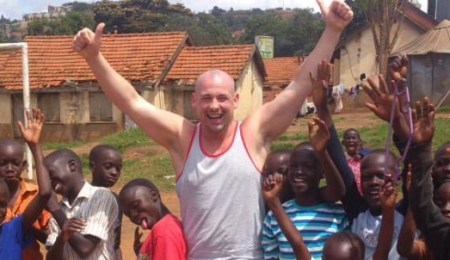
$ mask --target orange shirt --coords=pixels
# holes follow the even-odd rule
[[[33,199],[38,193],[38,186],[34,184],[28,183],[22,180],[20,183],[20,193],[12,209],[8,208],[6,216],[5,221],[9,221],[16,217],[24,212],[26,208]],[[40,250],[39,244],[35,240],[28,248],[23,251],[23,259],[26,260],[43,259],[43,256]],[[36,229],[41,230],[46,230],[49,221],[51,217],[50,213],[44,210],[40,216],[33,225]]]

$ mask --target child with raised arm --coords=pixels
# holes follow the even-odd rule
[[[301,254],[304,258],[308,251],[311,259],[320,259],[322,255],[322,248],[327,238],[333,234],[343,230],[348,224],[342,205],[330,203],[330,201],[337,201],[341,198],[345,191],[341,178],[325,149],[329,138],[328,132],[324,123],[316,118],[309,124],[310,139],[311,143],[302,143],[296,146],[290,156],[287,178],[295,194],[295,199],[286,202],[280,208],[280,201],[276,195],[274,199],[270,199],[271,181],[266,180],[263,191],[268,199],[268,204],[272,210],[265,216],[263,232],[264,259],[294,259],[297,254]],[[279,230],[292,225],[285,224],[288,218],[292,221],[296,229],[301,235],[300,240],[293,231]],[[320,188],[319,183],[324,174],[328,185]],[[289,217],[280,219],[280,210],[284,210]],[[292,238],[296,241],[292,246],[286,239]],[[296,248],[300,248],[300,253]]]
[[[282,204],[289,200],[294,199],[295,195],[290,184],[286,180],[287,172],[289,164],[289,158],[292,152],[288,150],[280,150],[278,151],[274,151],[269,154],[266,159],[264,164],[262,174],[263,172],[264,179],[271,179],[280,174],[285,177],[284,178],[283,184],[279,194],[279,198]],[[266,214],[269,209],[266,204]]]
[[[5,181],[0,178],[0,259],[22,259],[22,250],[29,246],[32,241],[30,235],[31,228],[34,222],[38,219],[45,207],[51,195],[51,189],[49,176],[47,171],[43,164],[43,156],[39,142],[44,119],[43,115],[39,109],[33,109],[32,114],[28,111],[26,114],[29,124],[26,128],[21,122],[18,122],[20,131],[24,139],[29,146],[36,163],[36,176],[39,188],[38,194],[32,200],[21,215],[17,216],[9,221],[5,221],[6,211],[11,194]]]
[[[375,150],[361,161],[361,177],[362,195],[359,193],[353,173],[346,161],[344,152],[341,145],[330,114],[326,105],[327,82],[332,66],[325,61],[318,68],[318,80],[312,79],[316,90],[313,94],[313,99],[317,109],[319,117],[324,121],[329,129],[331,138],[327,148],[329,153],[340,172],[345,183],[346,191],[344,198],[342,201],[348,217],[352,222],[351,230],[359,236],[364,241],[365,247],[365,259],[399,259],[400,257],[396,248],[399,231],[403,221],[403,216],[393,208],[395,201],[396,194],[392,179],[397,171],[396,158],[392,153],[386,154],[386,150]],[[386,172],[386,160],[390,160]]]

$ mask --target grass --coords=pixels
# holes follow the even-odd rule
[[[152,181],[163,191],[173,191],[175,187],[175,174],[169,154],[155,143],[149,139],[141,129],[132,129],[104,137],[99,142],[106,143],[118,148],[126,158],[123,165],[122,174],[119,185],[122,185],[131,180],[137,178],[146,178]],[[385,124],[381,124],[375,127],[354,127],[360,131],[361,136],[365,142],[365,146],[369,148],[381,148],[385,147],[389,127]],[[271,147],[272,150],[291,149],[299,143],[308,140],[306,127],[302,132],[287,132],[278,138]],[[434,150],[444,143],[450,140],[450,119],[446,118],[438,118],[436,121],[436,130],[433,145]],[[43,149],[73,148],[85,145],[89,145],[89,143],[76,142],[68,144],[45,144]],[[83,164],[83,170],[89,177],[88,158],[87,152],[80,154]],[[346,121],[340,117],[336,125]],[[136,151],[134,156],[130,156],[134,151]]]

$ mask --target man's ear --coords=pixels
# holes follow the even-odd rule
[[[234,107],[235,109],[238,108],[239,104],[239,94],[237,91],[234,95],[233,100],[234,98]]]

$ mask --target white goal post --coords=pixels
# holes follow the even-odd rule
[[[24,116],[24,120],[25,126],[28,126],[28,121],[26,115],[26,111],[30,111],[30,97],[29,76],[28,53],[28,47],[27,43],[20,42],[20,43],[0,43],[0,49],[22,49],[22,70],[23,92]],[[33,179],[33,161],[32,157],[31,152],[28,146],[26,146],[26,159],[28,164],[27,171],[27,179],[29,180]],[[13,125],[18,122],[12,122]]]

